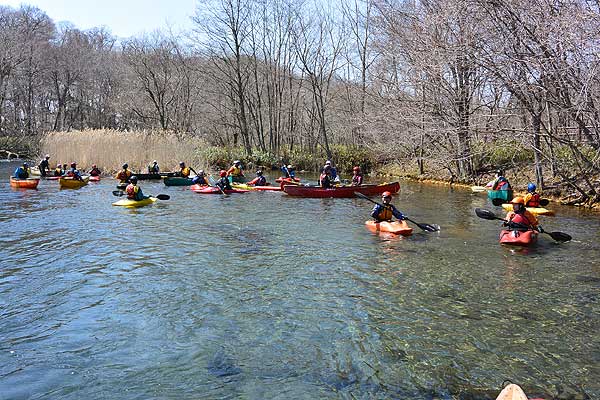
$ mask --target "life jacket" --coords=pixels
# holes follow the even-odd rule
[[[510,186],[508,181],[504,176],[503,178],[502,176],[497,178],[495,182],[493,183],[492,190],[509,190]]]
[[[62,169],[63,168],[56,168],[54,171],[54,176],[62,176],[64,172]]]
[[[139,187],[130,183],[126,188],[127,198],[131,200],[135,200],[136,199],[136,195],[139,190]]]
[[[229,180],[227,177],[223,177],[219,179],[216,184],[218,186],[223,190],[232,190]]]
[[[18,167],[15,171],[15,177],[19,179],[27,179],[29,176],[29,170],[28,168]]]
[[[362,175],[354,175],[352,178],[352,184],[355,186],[361,185],[363,180],[363,179]]]
[[[159,173],[159,166],[157,165],[152,164],[148,166],[148,172],[151,173]]]
[[[101,173],[99,169],[97,168],[95,168],[91,170],[90,173],[91,176],[99,176]]]
[[[321,187],[324,188],[330,188],[332,187],[331,178],[325,173],[321,174],[321,175],[319,179]]]
[[[122,182],[124,182],[128,180],[131,175],[132,174],[130,170],[120,170],[116,176],[116,179],[118,179]]]
[[[539,207],[540,205],[540,195],[537,193],[527,193],[525,196],[525,205],[528,207]]]
[[[192,183],[194,184],[203,185],[208,185],[208,183],[205,177],[203,176],[196,176],[192,179]]]
[[[537,225],[537,221],[533,215],[530,212],[526,211],[522,213],[515,213],[514,211],[510,211],[507,219],[511,222],[517,223],[529,227],[534,227]]]
[[[189,167],[183,167],[179,172],[181,176],[186,178],[189,177],[190,173],[190,171]]]
[[[265,186],[266,184],[266,178],[263,176],[258,176],[248,183],[250,185],[261,186]]]
[[[392,219],[393,215],[393,206],[389,205],[383,205],[383,206],[379,208],[379,213],[377,214],[377,218],[381,221],[388,221]]]
[[[237,176],[235,177],[243,175],[242,174],[242,169],[235,166],[232,166],[227,172],[228,175]]]

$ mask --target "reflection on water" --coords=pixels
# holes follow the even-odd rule
[[[0,310],[0,398],[14,399],[149,398],[411,398],[415,399],[494,398],[505,378],[521,384],[531,395],[600,397],[600,359],[598,331],[600,275],[597,215],[560,207],[557,217],[544,220],[545,229],[566,231],[576,239],[558,245],[542,234],[537,247],[523,252],[497,245],[499,224],[475,217],[474,207],[492,208],[483,195],[406,183],[394,203],[414,221],[441,225],[442,231],[431,235],[414,226],[414,235],[407,238],[372,234],[364,226],[372,204],[360,199],[298,199],[276,193],[251,193],[227,197],[195,194],[184,188],[165,187],[160,183],[141,182],[146,193],[168,193],[172,198],[141,209],[112,208],[114,181],[108,180],[76,190],[58,190],[58,183],[42,181],[37,191],[11,191],[7,179],[0,186]],[[14,168],[0,166],[5,177]]]

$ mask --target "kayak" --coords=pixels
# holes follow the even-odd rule
[[[10,186],[14,188],[32,189],[36,189],[39,183],[40,179],[36,178],[18,179],[11,176],[10,179]]]
[[[192,184],[192,178],[180,177],[165,177],[164,180],[164,184],[167,186],[191,186]]]
[[[74,180],[73,178],[69,177],[61,177],[59,180],[59,184],[61,188],[72,189],[77,189],[84,186],[88,184],[90,178],[91,177],[88,176],[84,177],[82,181],[78,180]]]
[[[489,190],[487,194],[489,199],[491,200],[497,198],[498,198],[506,202],[509,202],[513,197],[513,190]]]
[[[48,176],[44,178],[47,180],[58,180],[63,176]]]
[[[537,242],[538,232],[531,230],[526,231],[510,230],[502,230],[500,233],[499,241],[501,244],[522,246],[527,246],[532,245]]]
[[[412,234],[413,230],[405,221],[397,221],[389,222],[385,221],[381,222],[371,220],[365,222],[366,227],[372,232],[383,232],[390,233],[398,235],[408,236]]]
[[[518,385],[514,384],[509,384],[501,391],[496,400],[529,400],[524,392]]]
[[[378,185],[343,186],[340,186],[327,189],[316,186],[309,186],[295,185],[282,183],[283,191],[289,195],[308,198],[350,198],[355,197],[355,192],[356,192],[369,196],[373,196],[381,194],[386,191],[393,193],[397,193],[400,188],[400,184],[396,182]]]
[[[555,212],[542,207],[526,207],[526,210],[536,215],[541,215],[554,216]],[[503,205],[502,203],[502,208],[508,211],[512,211],[513,207],[511,203],[504,203]]]
[[[252,191],[282,191],[282,188],[279,186],[254,186],[246,184],[240,184],[236,183],[231,186],[235,188],[240,189]]]
[[[231,184],[236,183],[245,183],[246,181],[246,180],[245,176],[231,176],[231,174],[228,178]]]
[[[202,185],[193,185],[189,188],[193,191],[200,194],[222,194],[221,190],[217,187]],[[224,190],[225,194],[242,193],[250,192],[248,191],[250,190],[238,189],[235,189],[231,190]]]
[[[473,192],[484,192],[488,190],[489,189],[483,186],[471,186],[472,193]]]
[[[152,204],[157,201],[157,197],[148,197],[144,199],[137,201],[138,200],[124,199],[120,200],[111,204],[114,206],[121,206],[130,208],[134,208],[141,207]]]
[[[134,173],[131,175],[135,175],[138,179],[139,180],[156,180],[161,179],[165,177],[172,177],[176,176],[177,172],[162,172],[157,174],[143,173]]]
[[[92,182],[99,182],[101,179],[101,177],[99,176],[90,176],[89,181]]]
[[[276,178],[275,181],[276,183],[287,182],[300,182],[300,179],[298,178],[292,178],[278,177],[280,178]]]

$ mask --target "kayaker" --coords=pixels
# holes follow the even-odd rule
[[[40,175],[43,177],[47,176],[47,172],[51,172],[51,167],[50,169],[49,163],[50,155],[46,153],[45,157],[40,163],[38,167],[39,167]]]
[[[54,171],[54,176],[62,176],[65,172],[62,167],[62,164],[59,163]]]
[[[495,179],[489,182],[486,186],[492,190],[511,190],[511,186],[507,179],[503,175],[503,171],[501,170],[497,170],[495,174]]]
[[[267,182],[266,177],[263,176],[263,174],[262,170],[258,170],[257,172],[256,170],[256,177],[248,183],[248,185],[255,186],[263,186],[267,185]]]
[[[197,185],[207,185],[209,184],[207,180],[205,172],[202,170],[200,170],[197,174],[192,180],[192,184]]]
[[[191,172],[189,167],[187,167],[183,161],[179,163],[180,170],[177,172],[177,176],[182,176],[180,177],[188,178]]]
[[[214,184],[223,190],[232,190],[232,188],[227,175],[227,171],[223,170],[221,170],[219,176],[220,174],[220,179]]]
[[[23,162],[22,166],[17,167],[14,172],[14,177],[18,179],[28,179],[30,175],[31,172],[29,166],[27,162]]]
[[[233,164],[226,172],[228,177],[231,177],[231,181],[234,182],[242,182],[244,181],[244,177],[243,170],[241,166],[241,161],[239,160],[235,160]]]
[[[122,183],[127,183],[132,175],[132,173],[128,168],[128,164],[126,163],[122,165],[122,170],[121,170],[116,174],[115,178],[119,180],[121,184]]]
[[[126,192],[128,200],[133,200],[138,201],[143,200],[146,198],[143,194],[142,190],[141,189],[137,184],[138,180],[137,176],[134,175],[129,178],[129,184],[126,188]]]
[[[95,163],[94,165],[93,163],[92,168],[89,173],[91,177],[92,176],[99,176],[101,175],[101,171],[100,171]]]
[[[283,165],[281,168],[282,173],[284,178],[293,179],[295,179],[295,168],[293,167],[294,166],[290,164],[288,165]]]
[[[362,185],[363,181],[363,178],[360,167],[358,166],[353,167],[352,186],[358,186]]]
[[[386,191],[382,193],[382,204],[376,204],[371,212],[371,216],[378,222],[387,221],[391,221],[392,217],[396,217],[399,221],[405,219],[404,215],[393,205],[391,203],[392,195],[390,191]]]
[[[325,163],[325,167],[324,168],[328,166],[330,167],[330,175],[333,183],[334,182],[340,182],[340,180],[339,176],[337,172],[337,169],[333,166],[331,161],[329,160],[328,159]]]
[[[80,172],[76,167],[77,167],[76,162],[72,162],[71,164],[71,168],[67,171],[65,175],[68,177],[70,177],[74,180],[78,180],[82,181],[83,179]]]
[[[159,174],[160,172],[160,170],[157,160],[153,160],[152,164],[149,164],[148,167],[148,173],[151,174]]]
[[[510,222],[505,222],[504,225],[509,227],[512,229],[523,230],[534,229],[538,226],[538,222],[535,216],[530,212],[526,210],[525,205],[525,201],[523,197],[516,197],[510,202],[513,206],[513,210],[508,212],[505,219]],[[511,226],[511,222],[526,226],[528,228],[524,228]]]
[[[323,188],[332,188],[333,186],[333,180],[331,176],[331,166],[329,165],[325,165],[321,174],[319,178],[319,185]]]
[[[527,207],[539,207],[540,205],[540,196],[541,195],[536,192],[536,185],[532,183],[529,183],[527,187],[527,193],[524,197],[525,205]]]

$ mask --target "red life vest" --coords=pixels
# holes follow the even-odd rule
[[[514,214],[510,217],[510,221],[516,223],[521,224],[527,226],[532,226],[532,222],[523,214],[522,214],[512,213]]]
[[[534,193],[530,195],[528,195],[530,194],[526,195],[526,206],[529,207],[539,207],[540,205],[540,196],[538,193]],[[530,196],[530,197],[527,201],[527,196],[528,198]]]
[[[388,221],[392,219],[393,215],[393,211],[391,206],[387,206],[385,205],[379,210],[381,210],[377,216],[380,221]]]
[[[127,198],[133,200],[135,200],[136,190],[136,186],[132,184],[129,184],[126,188]]]

